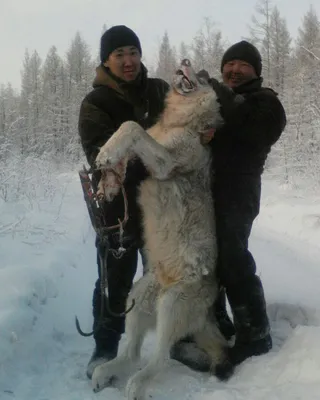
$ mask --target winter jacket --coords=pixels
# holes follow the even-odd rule
[[[142,69],[138,78],[133,82],[127,83],[114,76],[105,66],[99,66],[96,71],[96,76],[93,83],[93,89],[84,99],[81,105],[78,125],[82,146],[89,164],[94,167],[95,160],[101,146],[103,146],[123,122],[130,120],[138,122],[143,128],[147,129],[155,124],[164,107],[164,100],[169,87],[167,83],[159,79],[148,78],[146,69],[142,64]],[[129,209],[129,219],[125,228],[125,236],[140,238],[140,211],[136,201],[139,183],[148,175],[140,160],[136,159],[129,162],[127,169],[124,185],[127,197]],[[121,192],[111,203],[105,202],[104,209],[106,217],[106,224],[110,226],[118,223],[118,218],[124,218],[124,204]],[[95,171],[93,178],[95,185],[99,182],[101,172]]]
[[[209,81],[216,92],[221,104],[221,110],[226,123],[216,132],[211,143],[213,153],[214,193],[217,214],[227,214],[236,207],[239,212],[247,213],[247,217],[252,221],[259,211],[260,202],[261,178],[264,168],[265,162],[273,144],[278,140],[286,125],[286,116],[285,111],[275,92],[271,89],[262,87],[262,79],[258,78],[237,87],[232,91],[224,85],[213,79]]]

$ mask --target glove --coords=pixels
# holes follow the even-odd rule
[[[228,117],[238,105],[244,101],[244,96],[237,94],[230,88],[224,84],[219,82],[216,78],[210,78],[208,82],[215,92],[221,105],[221,113],[224,119]]]
[[[196,74],[197,78],[205,80],[207,82],[209,82],[210,78],[209,73],[205,70],[203,69],[201,70]]]

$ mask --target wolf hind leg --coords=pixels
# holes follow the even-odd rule
[[[154,328],[156,320],[155,315],[155,303],[158,292],[158,287],[155,281],[154,276],[150,273],[148,273],[135,283],[128,298],[128,304],[132,304],[133,299],[135,302],[134,308],[126,315],[126,329],[127,343],[123,352],[116,358],[97,367],[94,371],[92,379],[92,386],[94,391],[97,392],[110,385],[120,377],[118,376],[126,375],[131,371],[139,360],[141,349],[145,335],[147,331]]]
[[[198,348],[206,352],[210,359],[210,369],[212,373],[216,374],[216,366],[220,365],[225,363],[228,357],[228,344],[226,340],[221,333],[216,323],[211,321],[208,319],[205,324],[203,329],[199,331],[194,334],[194,339],[196,343]]]
[[[146,366],[130,378],[127,385],[126,392],[129,400],[145,400],[145,392],[149,381],[158,373],[163,370],[170,358],[170,350],[174,343],[185,336],[189,333],[191,334],[202,329],[205,323],[207,311],[207,307],[206,302],[199,299],[198,290],[192,290],[193,285],[185,285],[181,283],[171,287],[164,292],[158,300],[157,309],[156,346],[155,352]]]

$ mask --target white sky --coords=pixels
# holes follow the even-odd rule
[[[218,28],[222,31],[223,37],[231,42],[237,41],[248,34],[247,26],[251,19],[257,0],[137,0],[133,1],[123,0],[0,0],[0,47],[1,51],[0,74],[0,82],[5,83],[9,81],[17,88],[20,84],[20,74],[25,49],[28,48],[30,52],[37,50],[43,60],[52,44],[56,46],[60,55],[63,56],[78,29],[84,39],[90,46],[93,54],[97,54],[103,25],[111,26],[118,24],[124,24],[134,29],[140,38],[146,62],[152,62],[156,55],[159,43],[165,30],[169,32],[170,43],[178,45],[183,40],[188,44],[203,22],[203,18],[207,16],[216,22]],[[308,10],[312,2],[320,17],[320,0],[307,1],[303,0],[274,0],[272,4],[277,5],[283,17],[285,17],[291,34],[295,37],[303,16]]]

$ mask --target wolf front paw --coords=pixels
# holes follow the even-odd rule
[[[121,170],[118,166],[111,170],[107,170],[103,169],[102,171],[101,178],[98,184],[98,189],[97,194],[98,198],[110,202],[113,200],[115,196],[119,194],[123,182],[125,177],[125,171]]]
[[[116,381],[118,377],[116,371],[112,371],[111,365],[110,364],[110,368],[108,364],[112,362],[107,362],[107,363],[97,366],[94,370],[92,377],[92,387],[94,392],[98,392],[105,388],[106,387],[110,386]]]
[[[146,382],[144,379],[140,379],[140,372],[138,372],[130,378],[127,384],[126,389],[126,396],[127,400],[146,400],[145,390],[146,388]]]
[[[97,156],[95,161],[96,167],[100,169],[103,168],[110,168],[116,164],[119,160],[116,153],[111,151],[110,150],[106,143],[100,150],[100,151]]]

